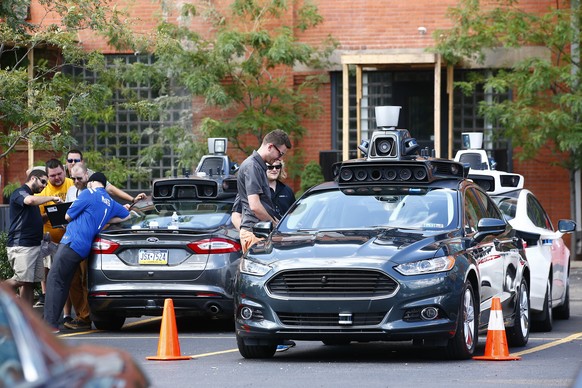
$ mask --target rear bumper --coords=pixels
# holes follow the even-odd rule
[[[163,315],[164,303],[166,299],[172,299],[176,315],[185,316],[201,316],[210,318],[225,319],[232,319],[234,312],[233,299],[223,295],[207,296],[203,296],[192,293],[184,294],[186,293],[166,292],[161,292],[155,293],[118,293],[112,292],[106,293],[90,294],[89,299],[89,303],[92,315],[114,315],[126,317],[155,316],[159,316]]]

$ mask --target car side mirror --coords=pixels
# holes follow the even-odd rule
[[[576,224],[574,221],[570,220],[563,219],[558,221],[558,230],[562,233],[566,233],[573,232],[576,228]]]
[[[262,221],[264,222],[259,222],[254,225],[252,230],[255,236],[261,238],[268,238],[269,234],[272,232],[273,228],[272,222],[270,221]]]
[[[489,235],[497,235],[503,233],[506,229],[506,225],[505,221],[500,219],[494,218],[483,218],[479,220],[477,227],[477,232],[474,237],[474,241],[478,242],[482,240]]]

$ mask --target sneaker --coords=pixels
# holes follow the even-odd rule
[[[72,317],[67,315],[68,316],[64,316],[63,319],[63,323],[69,323],[73,321],[73,318]]]
[[[87,322],[76,318],[69,322],[65,322],[64,325],[67,328],[73,330],[90,330],[91,328],[91,322]]]
[[[276,351],[278,352],[282,352],[286,351],[295,346],[296,346],[295,342],[291,341],[283,341],[283,343],[278,345],[277,346]]]
[[[36,303],[35,302],[34,307],[42,307],[44,306],[45,298],[45,294],[41,294],[38,299]]]

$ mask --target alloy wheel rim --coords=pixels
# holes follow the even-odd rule
[[[467,349],[471,349],[474,345],[474,334],[475,329],[474,320],[474,307],[472,294],[470,289],[466,289],[464,294],[463,305],[463,319],[465,344]]]
[[[522,332],[522,334],[525,338],[528,334],[529,330],[529,305],[528,301],[527,290],[523,286],[521,290],[520,305],[520,310],[519,315],[520,325]]]

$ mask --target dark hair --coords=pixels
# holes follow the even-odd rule
[[[59,167],[63,169],[64,171],[64,167],[60,160],[54,158],[49,160],[45,163],[45,165],[48,173],[48,169],[54,169]]]
[[[275,129],[266,135],[263,140],[263,144],[271,143],[277,146],[285,145],[289,149],[293,148],[291,142],[287,133],[280,129]]]
[[[72,153],[76,153],[80,155],[80,159],[83,160],[83,155],[81,151],[76,149],[72,149],[68,151],[66,155],[68,159],[68,155]]]
[[[47,173],[45,171],[38,169],[33,169],[29,174],[27,178],[27,181],[30,181],[32,177],[36,177],[40,178],[43,177],[47,177]]]

